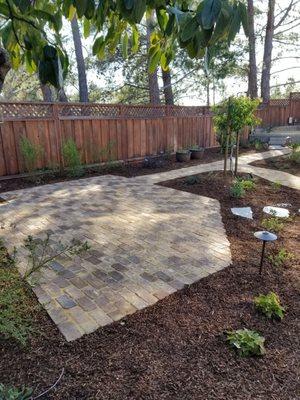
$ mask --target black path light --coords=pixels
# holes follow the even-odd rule
[[[254,236],[258,239],[263,241],[262,251],[260,265],[260,269],[259,273],[261,276],[262,272],[263,265],[265,250],[266,242],[271,242],[277,240],[277,236],[274,234],[270,232],[266,231],[259,231],[254,233]]]

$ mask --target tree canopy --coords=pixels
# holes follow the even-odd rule
[[[246,8],[243,2],[238,0],[207,0],[197,1],[171,0],[167,1],[159,0],[55,0],[0,0],[0,12],[2,45],[9,54],[12,67],[16,69],[23,63],[29,72],[39,71],[40,81],[44,84],[49,83],[57,87],[61,87],[69,65],[67,53],[63,47],[60,34],[62,29],[64,17],[70,20],[76,15],[83,22],[85,38],[93,35],[93,54],[101,58],[105,57],[106,50],[114,54],[117,46],[121,43],[125,59],[129,52],[137,53],[139,46],[139,29],[143,24],[143,18],[147,12],[155,11],[158,23],[151,35],[151,44],[149,50],[149,69],[153,71],[159,64],[165,70],[175,56],[175,46],[178,45],[186,50],[189,58],[199,58],[204,57],[208,49],[220,40],[230,43],[239,31],[242,24],[247,35],[247,15]]]

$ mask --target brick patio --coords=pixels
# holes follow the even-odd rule
[[[1,205],[0,226],[9,247],[20,247],[28,234],[41,237],[49,231],[53,232],[51,239],[57,242],[60,238],[63,242],[76,238],[88,241],[93,248],[83,256],[72,259],[58,259],[43,271],[38,285],[32,287],[39,300],[67,340],[73,340],[100,327],[121,319],[125,316],[153,304],[177,290],[225,267],[231,263],[230,249],[221,218],[219,201],[155,185],[159,181],[221,168],[220,162],[153,175],[128,179],[109,175],[54,184],[7,193],[3,196],[12,200]],[[19,252],[19,266],[21,273],[25,266],[22,248]]]

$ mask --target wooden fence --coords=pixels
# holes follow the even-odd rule
[[[74,140],[80,152],[82,164],[90,164],[104,162],[108,160],[130,160],[156,154],[167,151],[173,152],[179,149],[194,145],[199,145],[207,148],[217,146],[210,110],[206,107],[159,106],[140,105],[134,106],[99,104],[65,103],[36,103],[22,102],[16,103],[2,102],[0,106],[0,114],[2,121],[0,127],[0,176],[19,174],[25,171],[24,160],[20,147],[20,139],[25,136],[33,143],[42,149],[37,164],[37,168],[49,168],[63,164],[62,145],[69,137]],[[262,119],[262,126],[286,125],[289,115],[300,119],[300,96],[288,99],[287,104],[271,103],[262,107],[258,112],[258,116]]]

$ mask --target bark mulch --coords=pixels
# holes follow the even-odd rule
[[[93,399],[110,400],[263,400],[295,400],[299,398],[299,308],[299,260],[295,259],[284,267],[274,267],[267,263],[262,278],[257,275],[261,246],[253,237],[253,232],[260,228],[261,206],[287,202],[293,204],[293,212],[299,207],[299,194],[291,189],[283,187],[277,191],[264,180],[258,179],[256,190],[248,193],[244,199],[232,200],[228,194],[229,181],[224,183],[220,173],[199,175],[200,183],[189,187],[182,178],[163,185],[201,195],[214,197],[221,201],[223,219],[231,245],[233,260],[233,265],[172,295],[153,306],[138,312],[119,323],[115,323],[71,343],[66,343],[45,313],[41,312],[36,315],[36,325],[41,333],[32,337],[29,346],[23,349],[11,342],[2,342],[0,353],[0,374],[2,383],[19,385],[24,384],[35,387],[37,393],[53,384],[64,367],[64,376],[56,388],[48,395],[48,399],[65,400]],[[267,353],[262,358],[240,358],[225,342],[224,330],[244,328],[256,329],[265,336]],[[286,316],[281,322],[269,320],[255,311],[253,304],[253,296],[273,290],[277,293],[286,309]],[[299,249],[299,216],[284,225],[277,244],[268,246],[268,250],[283,247],[296,254]],[[253,206],[255,220],[249,221],[233,216],[228,209],[233,205]]]
[[[278,170],[281,171],[285,172],[298,176],[300,176],[300,164],[292,161],[288,158],[290,157],[286,155],[284,156],[272,157],[272,158],[261,160],[256,161],[250,164],[251,165],[261,167]]]
[[[202,160],[192,160],[187,163],[176,162],[175,155],[163,155],[159,157],[147,158],[151,160],[147,165],[143,160],[133,161],[124,164],[120,163],[112,163],[86,168],[83,176],[80,177],[68,176],[61,172],[49,171],[43,175],[39,175],[34,177],[21,177],[2,180],[0,178],[0,193],[3,192],[21,189],[75,179],[82,179],[97,176],[107,175],[108,174],[121,176],[130,178],[132,177],[163,172],[176,169],[190,167],[195,165],[208,163],[221,160],[223,159],[223,154],[221,154],[219,148],[204,149],[205,150]],[[256,153],[256,150],[250,148],[246,149],[241,149],[241,154],[247,154]]]

